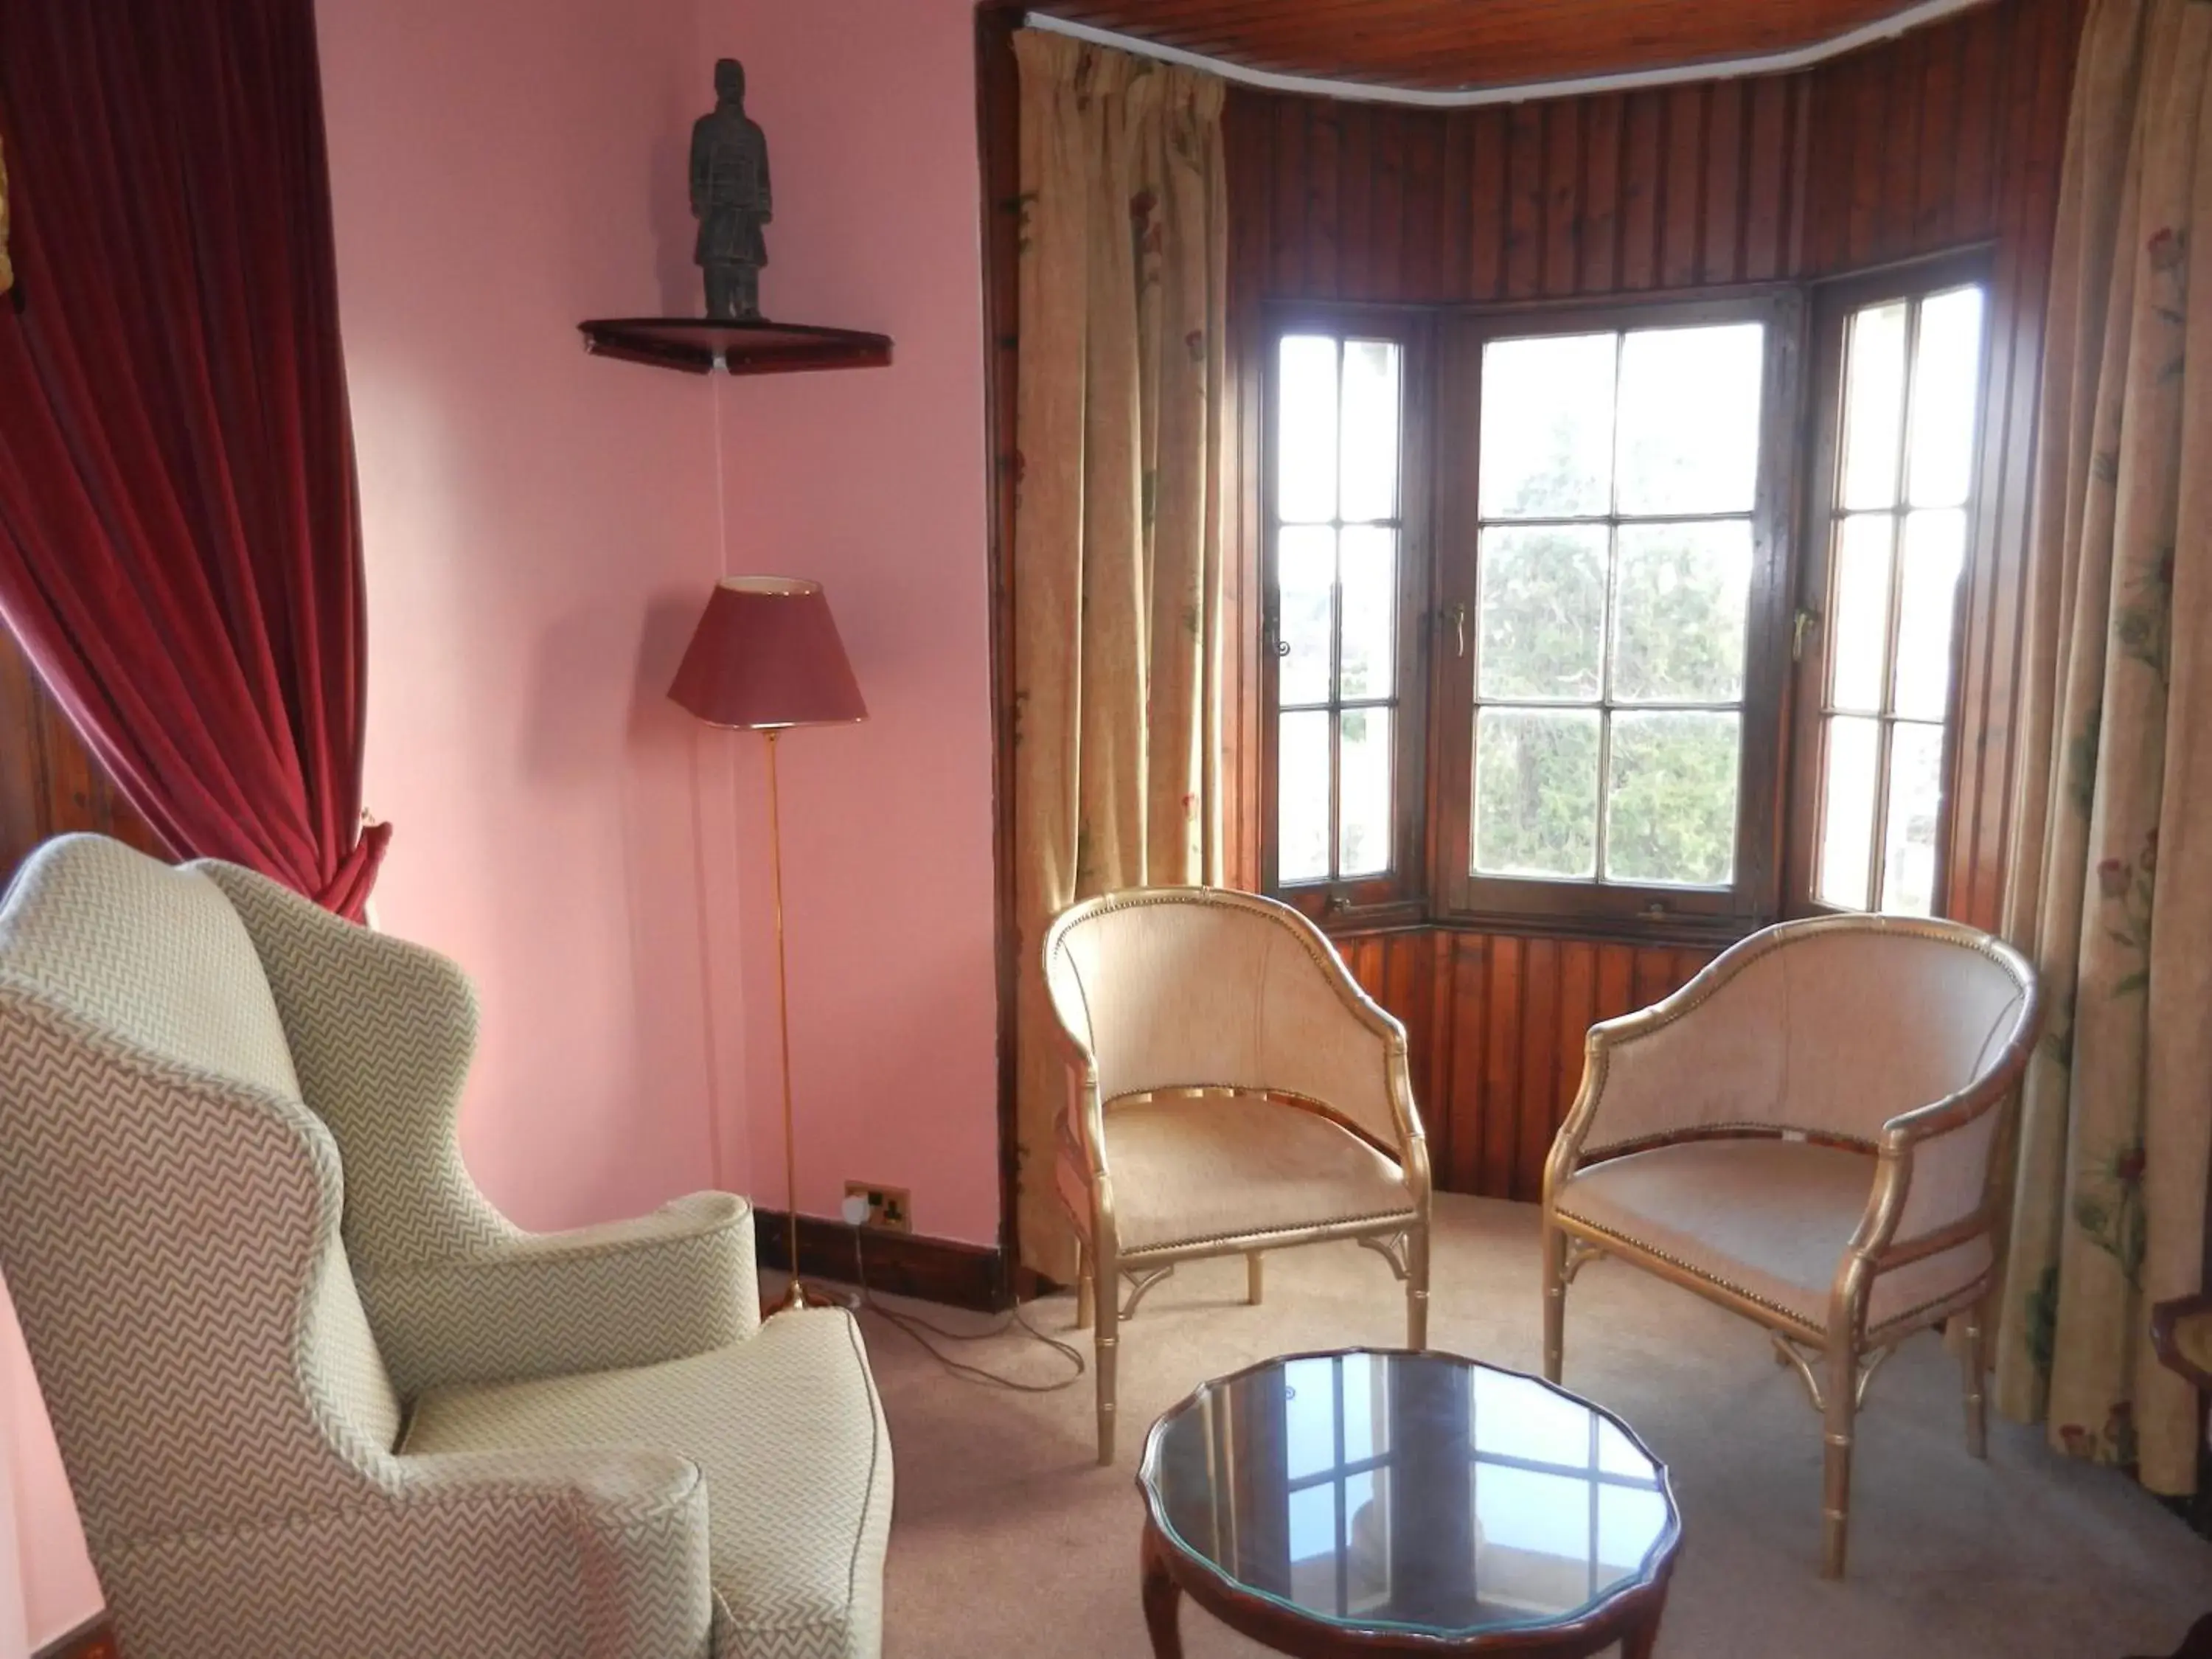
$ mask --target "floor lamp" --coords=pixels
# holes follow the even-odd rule
[[[776,960],[776,993],[785,1153],[790,1282],[774,1313],[810,1305],[800,1278],[794,1123],[792,1091],[777,768],[778,738],[792,726],[859,723],[867,714],[821,585],[810,580],[776,575],[723,578],[709,599],[669,690],[671,699],[704,722],[724,727],[761,731],[765,737]]]

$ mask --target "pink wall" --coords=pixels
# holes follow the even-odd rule
[[[782,1202],[758,740],[697,727],[661,696],[708,587],[723,572],[787,570],[826,581],[872,715],[864,727],[794,733],[783,746],[793,1043],[805,1210],[834,1215],[846,1176],[911,1187],[921,1231],[982,1243],[996,1240],[995,1035],[980,241],[969,0],[319,0],[343,316],[362,485],[370,600],[369,806],[397,827],[378,898],[379,925],[453,954],[478,983],[484,1035],[462,1132],[471,1169],[525,1224],[550,1227],[623,1214],[712,1183]],[[893,369],[709,382],[586,357],[574,329],[583,317],[695,310],[684,150],[718,53],[742,57],[773,152],[779,209],[763,296],[771,316],[890,331],[898,341]],[[13,1544],[0,1504],[0,1659],[57,1637],[97,1609],[98,1595],[33,1382],[0,1307],[0,1490],[16,1493]]]
[[[687,62],[688,0],[324,0],[319,11],[343,316],[362,485],[370,602],[368,805],[397,827],[378,898],[380,925],[452,954],[477,978],[484,1015],[478,1071],[463,1127],[466,1154],[486,1188],[526,1224],[554,1225],[628,1212],[713,1180],[694,731],[659,694],[715,566],[716,514],[713,394],[705,382],[587,358],[574,331],[581,318],[654,311],[687,224],[680,157],[700,79]]]
[[[703,0],[702,57],[738,55],[748,68],[749,107],[769,136],[776,198],[763,308],[776,319],[883,331],[896,342],[891,369],[720,381],[728,570],[788,571],[825,581],[872,716],[859,729],[796,732],[783,742],[794,1058],[803,1209],[834,1215],[847,1177],[910,1186],[919,1232],[995,1243],[998,1223],[990,707],[981,240],[970,0]],[[781,1153],[769,998],[748,994],[755,1190],[771,1203]],[[747,986],[761,984],[769,958],[749,949]],[[757,766],[741,769],[741,800],[757,793]],[[763,872],[750,860],[744,893],[755,900]]]
[[[91,1567],[59,1457],[4,1285],[0,1285],[0,1659],[15,1659],[94,1617],[102,1605],[99,1585]]]
[[[970,11],[964,0],[646,0],[323,1],[323,50],[347,348],[362,463],[371,587],[370,805],[398,827],[379,897],[381,925],[454,954],[478,979],[486,1031],[464,1139],[477,1176],[526,1224],[551,1225],[623,1212],[713,1181],[782,1203],[763,797],[757,739],[697,728],[660,696],[708,583],[722,572],[783,570],[826,581],[874,718],[859,730],[796,733],[784,746],[793,1077],[801,1126],[802,1208],[835,1215],[847,1176],[911,1187],[921,1231],[981,1243],[996,1239],[996,1136],[981,279]],[[772,149],[779,208],[763,299],[771,315],[884,330],[899,340],[893,369],[708,382],[584,356],[572,331],[582,316],[696,309],[683,166],[690,121],[709,105],[712,58],[742,57]]]

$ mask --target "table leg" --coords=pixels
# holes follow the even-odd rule
[[[1143,1606],[1154,1659],[1182,1659],[1178,1619],[1181,1590],[1170,1574],[1167,1560],[1167,1546],[1148,1518],[1140,1547]]]
[[[1648,1616],[1624,1634],[1620,1645],[1621,1659],[1652,1659],[1663,1611],[1662,1606],[1655,1607]]]

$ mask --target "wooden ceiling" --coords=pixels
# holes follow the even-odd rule
[[[1908,0],[1044,0],[1036,9],[1257,70],[1440,91],[1558,81],[1776,54],[1811,46],[1921,7]]]

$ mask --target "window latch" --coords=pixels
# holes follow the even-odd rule
[[[1468,653],[1468,641],[1467,633],[1468,607],[1464,602],[1459,602],[1441,608],[1437,614],[1438,624],[1449,626],[1454,631],[1455,656],[1464,659]]]
[[[1808,607],[1799,607],[1795,615],[1792,636],[1791,658],[1793,662],[1802,661],[1808,636],[1820,625],[1822,619],[1820,612]]]

